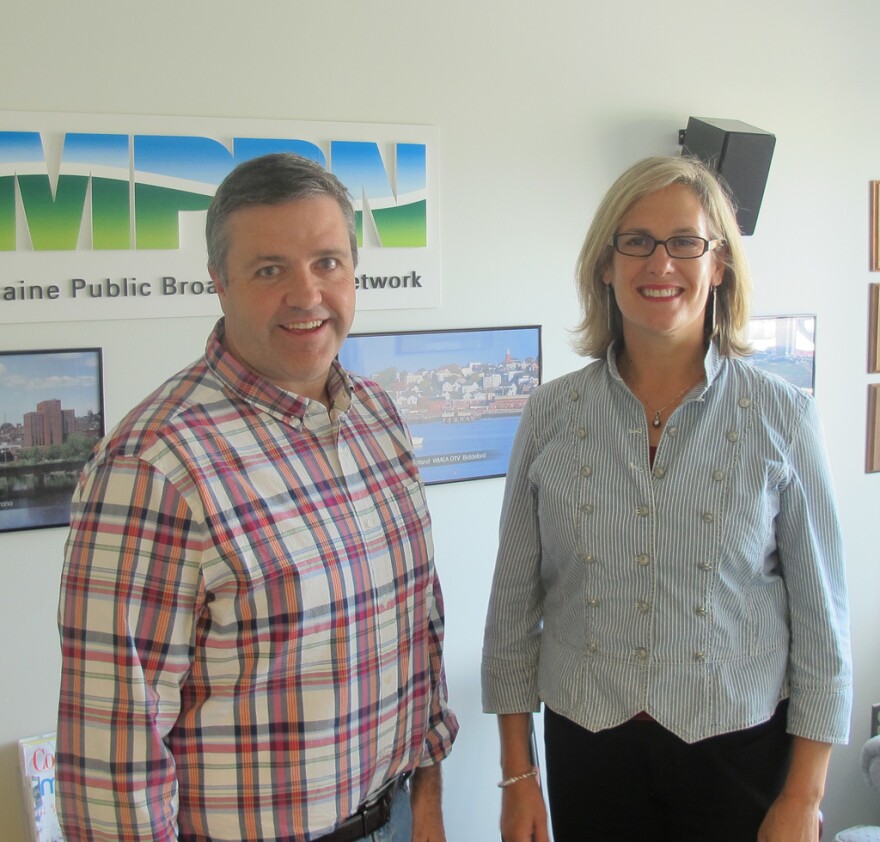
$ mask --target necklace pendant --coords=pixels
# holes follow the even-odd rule
[[[655,411],[654,416],[651,423],[654,428],[659,428],[661,425],[660,411]]]

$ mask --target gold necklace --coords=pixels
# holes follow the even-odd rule
[[[654,428],[658,428],[662,426],[661,413],[669,407],[681,400],[681,398],[703,380],[703,374],[689,386],[687,386],[679,392],[663,406],[658,409],[653,409],[643,397],[632,387],[630,387],[633,392],[636,396],[643,404],[649,413],[653,413],[653,417],[650,423]]]

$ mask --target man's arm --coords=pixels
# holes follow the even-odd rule
[[[442,810],[442,780],[440,762],[448,755],[459,729],[458,720],[448,704],[443,652],[445,617],[442,591],[432,560],[432,579],[428,594],[428,649],[427,653],[431,687],[428,724],[424,744],[422,765],[414,770],[410,783],[411,803],[413,822],[412,842],[446,842]],[[428,532],[426,539],[430,547],[433,543]]]
[[[196,567],[188,562],[186,547],[191,525],[189,509],[171,484],[137,459],[124,459],[89,473],[75,498],[62,580],[58,619],[62,648],[62,674],[57,741],[57,781],[61,824],[67,842],[86,840],[172,840],[176,838],[177,798],[174,760],[163,741],[179,715],[179,686],[189,668],[189,651],[198,578]]]
[[[413,842],[445,842],[446,838],[445,834],[442,811],[442,781],[440,763],[419,767],[414,771],[411,781],[411,804],[413,820]]]
[[[443,647],[445,626],[444,605],[440,585],[435,572],[429,593],[427,651],[431,693],[429,703],[428,720],[421,763],[426,765],[439,763],[448,755],[459,729],[459,723],[454,713],[449,706],[443,654]]]

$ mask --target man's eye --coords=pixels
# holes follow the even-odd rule
[[[262,278],[273,278],[277,276],[280,271],[279,267],[274,265],[264,266],[257,270],[257,275]]]
[[[325,257],[320,260],[319,263],[320,268],[327,270],[332,270],[336,269],[339,265],[339,260],[334,257]]]

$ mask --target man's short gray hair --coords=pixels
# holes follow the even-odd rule
[[[228,250],[227,221],[234,212],[245,207],[280,204],[301,199],[329,196],[336,200],[344,216],[349,233],[353,262],[356,267],[358,258],[355,214],[350,194],[338,178],[315,162],[293,153],[272,153],[245,161],[230,172],[219,186],[207,213],[206,238],[209,269],[213,269],[225,287]]]

